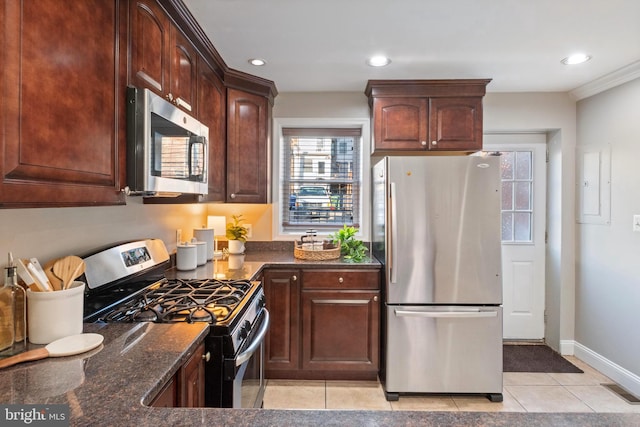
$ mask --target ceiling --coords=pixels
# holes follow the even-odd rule
[[[491,78],[487,92],[567,92],[622,69],[640,65],[640,0],[301,0],[183,0],[229,67],[274,81],[279,92],[364,91],[368,79],[418,79]],[[578,51],[592,55],[592,60],[579,65],[569,66],[561,64],[562,59]],[[365,60],[376,53],[391,57],[392,63],[382,69],[367,66]],[[251,58],[262,58],[268,62],[264,67],[254,67],[247,62]]]

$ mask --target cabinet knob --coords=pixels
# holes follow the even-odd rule
[[[378,301],[378,296],[374,296],[373,301],[376,302]]]
[[[421,141],[421,145],[423,146],[427,146],[427,142],[425,141]]]
[[[230,194],[230,198],[233,199],[237,198],[236,197],[236,195],[237,194],[234,193]]]
[[[170,93],[166,95],[166,99],[170,101],[171,103],[173,100],[173,95]]]
[[[431,144],[434,146],[438,145],[437,144],[437,141],[434,140],[434,142],[433,140]]]
[[[291,280],[295,282],[296,280],[297,282],[297,277],[298,276],[294,275],[291,277]]]
[[[341,277],[339,277],[338,282],[342,284],[344,281],[345,280]]]
[[[206,362],[209,362],[210,360],[210,352],[206,352],[206,353],[202,355],[202,359]]]

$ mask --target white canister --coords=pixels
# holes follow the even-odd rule
[[[198,241],[194,242],[191,243],[196,246],[197,260],[197,265],[200,266],[206,264],[207,260],[207,243],[203,241]]]
[[[177,246],[176,263],[176,268],[179,270],[194,270],[197,266],[197,249],[195,245],[187,244],[181,244]]]
[[[44,292],[34,292],[27,290],[28,339],[32,344],[47,344],[60,338],[81,333],[83,329],[84,282],[74,281],[69,289],[64,290]]]
[[[199,229],[193,229],[193,235],[197,240],[202,242],[206,242],[207,248],[207,260],[212,260],[214,256],[214,228],[201,228]]]

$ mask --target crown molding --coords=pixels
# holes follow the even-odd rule
[[[640,61],[637,61],[628,65],[594,80],[586,84],[569,91],[569,94],[577,101],[597,94],[640,77]]]

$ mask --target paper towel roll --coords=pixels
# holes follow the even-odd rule
[[[212,260],[214,256],[214,228],[200,228],[198,229],[193,229],[193,235],[197,240],[202,242],[206,242],[207,247],[206,256],[206,260]]]
[[[177,270],[194,270],[197,266],[197,249],[195,245],[187,244],[177,245],[176,266]]]

